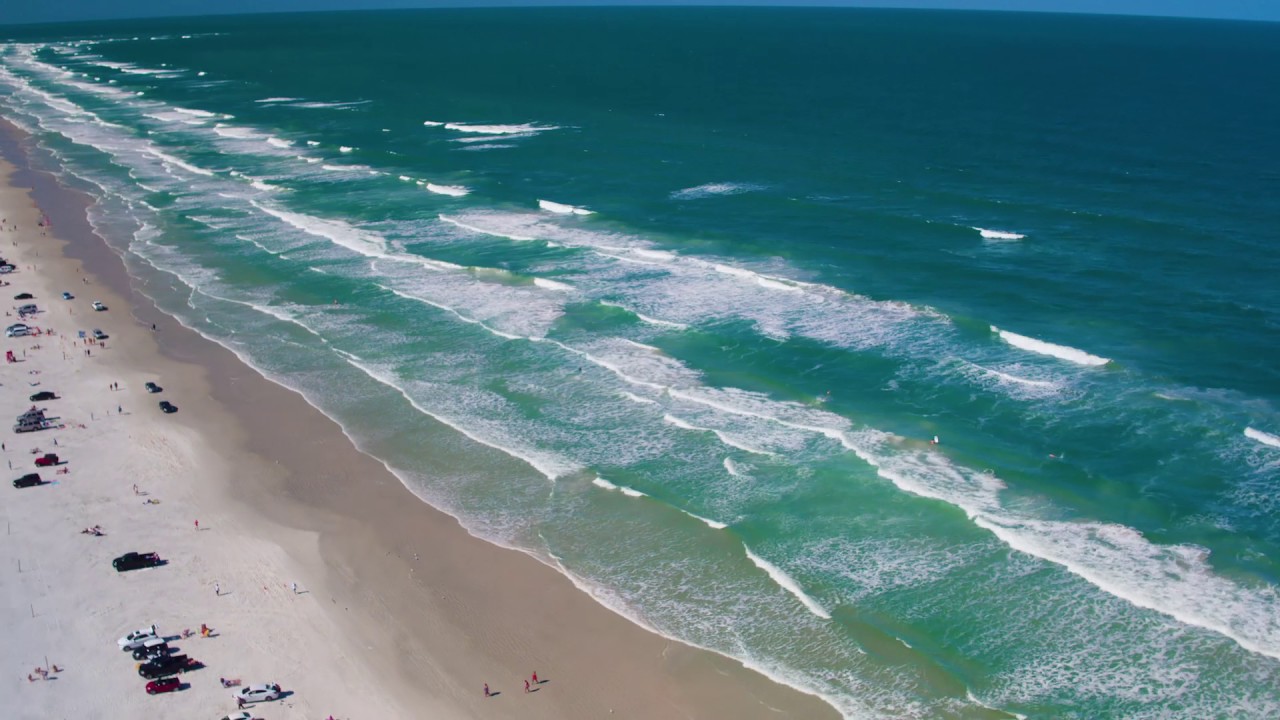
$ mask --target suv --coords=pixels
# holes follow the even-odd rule
[[[39,474],[37,473],[32,473],[23,476],[13,481],[13,487],[18,488],[23,488],[37,486],[44,484]]]
[[[94,328],[91,333],[94,339],[99,340],[103,340],[108,339],[109,336],[100,329]]]
[[[57,396],[55,392],[46,390],[47,391],[41,391],[33,394],[28,398],[32,402],[37,402],[57,399]]]
[[[158,405],[162,412],[167,414],[171,414],[177,411],[177,407],[171,403],[167,401],[160,401]]]
[[[144,385],[144,389],[149,393],[159,393],[164,389],[153,382],[146,382]]]
[[[25,336],[30,334],[30,329],[26,324],[17,323],[6,328],[6,336],[11,337],[18,337]]]
[[[172,650],[163,638],[156,637],[152,637],[143,641],[142,645],[133,650],[132,655],[134,660],[141,661],[145,661],[163,655],[171,654]]]
[[[60,463],[60,459],[58,455],[51,453],[47,453],[42,456],[35,459],[35,467],[42,467],[55,466]]]
[[[113,567],[119,572],[124,572],[130,570],[153,567],[163,564],[163,562],[156,553],[142,553],[130,552],[114,559],[112,562]]]
[[[141,677],[152,679],[174,674],[187,668],[193,663],[187,655],[164,655],[152,659],[140,665],[137,672]]]
[[[92,306],[93,310],[98,311],[104,311],[108,308],[102,303],[97,301],[93,301]]]

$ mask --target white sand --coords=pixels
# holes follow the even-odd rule
[[[368,669],[349,654],[343,634],[317,605],[329,598],[310,593],[300,569],[277,544],[253,536],[252,519],[242,519],[209,488],[222,487],[230,465],[184,420],[200,413],[202,399],[189,389],[199,383],[196,371],[157,357],[148,328],[133,321],[123,300],[102,293],[93,285],[56,286],[40,263],[63,263],[36,226],[38,215],[23,192],[0,184],[0,216],[20,225],[20,231],[0,230],[0,255],[19,266],[2,289],[5,307],[16,292],[32,292],[41,311],[32,323],[57,335],[0,340],[0,350],[13,350],[21,362],[0,364],[0,431],[12,469],[1,488],[4,531],[0,543],[0,637],[0,694],[4,718],[218,718],[237,709],[219,677],[238,678],[247,683],[277,682],[289,695],[253,708],[255,718],[413,718],[380,690]],[[183,675],[184,690],[150,697],[130,655],[117,648],[118,636],[153,623],[169,637],[207,622],[217,637],[177,640],[180,650],[207,667]],[[40,390],[54,390],[61,398],[37,404],[64,425],[59,429],[15,435],[10,428],[14,416],[32,405],[27,396]],[[15,490],[10,481],[32,470],[36,449],[57,453],[67,464],[38,470],[49,485]],[[115,573],[110,560],[127,551],[158,552],[168,566]],[[74,331],[99,327],[110,335],[105,349],[76,340]],[[63,669],[46,680],[27,681],[28,674],[48,663]],[[161,414],[157,401],[166,398],[181,408],[176,415]],[[101,524],[105,538],[80,534],[81,528]],[[157,381],[165,390],[157,396],[144,392],[145,381]],[[315,539],[299,533],[290,546],[305,549]],[[107,312],[92,312],[93,299],[109,304]],[[62,289],[76,294],[74,301],[60,299]],[[147,494],[135,497],[133,484]]]

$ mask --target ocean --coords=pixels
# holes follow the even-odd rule
[[[0,113],[35,136],[35,163],[96,198],[89,219],[156,305],[334,418],[362,450],[386,463],[419,498],[456,516],[473,535],[535,555],[613,610],[665,635],[710,649],[828,701],[847,718],[1280,718],[1280,257],[1276,254],[1280,212],[1280,24],[1058,15],[765,8],[556,8],[242,16],[0,28]]]

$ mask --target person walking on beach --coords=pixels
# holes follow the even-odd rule
[[[486,682],[484,685],[484,695],[486,698],[491,696],[491,692],[489,687]],[[31,676],[27,676],[32,680]]]
[[[530,683],[527,679],[524,682],[524,692],[529,694],[530,690]]]
[[[215,596],[220,596],[220,584],[217,582],[215,582]]]
[[[531,674],[532,675],[531,679],[533,684],[535,684],[535,685],[539,683],[536,671]]]
[[[298,592],[298,587],[296,581],[291,584],[292,593],[296,595]]]
[[[199,531],[199,522],[197,518],[194,522],[194,527],[196,531]]]

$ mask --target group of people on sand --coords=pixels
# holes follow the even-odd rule
[[[524,680],[524,692],[529,693],[534,691],[533,685],[539,685],[544,681],[539,681],[536,671],[532,673],[530,680],[529,679]],[[488,683],[484,683],[483,688],[484,697],[491,697],[497,694],[491,691]]]
[[[101,525],[94,525],[94,526],[85,528],[81,532],[81,534],[86,534],[95,536],[100,537],[106,535],[100,526]]]
[[[34,674],[28,674],[27,678],[29,682],[35,682],[37,674],[41,680],[47,680],[49,675],[62,672],[62,668],[58,667],[56,664],[52,664],[48,670],[41,667],[36,667],[34,670]]]

